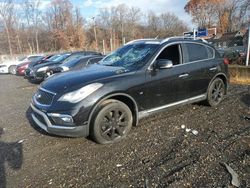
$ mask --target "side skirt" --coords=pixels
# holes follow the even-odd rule
[[[180,106],[187,104],[198,102],[205,100],[206,100],[207,96],[208,95],[204,94],[202,95],[196,96],[191,98],[179,101],[162,106],[154,108],[148,110],[142,111],[138,113],[138,118],[141,119],[148,116],[153,115],[153,114],[165,111],[168,109]]]

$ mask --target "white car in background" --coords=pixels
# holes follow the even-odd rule
[[[36,59],[41,57],[42,56],[44,55],[28,55],[30,56],[26,56],[17,60],[6,60],[2,63],[0,63],[0,73],[5,73],[16,74],[16,69],[17,65],[22,63],[29,62],[36,60]]]

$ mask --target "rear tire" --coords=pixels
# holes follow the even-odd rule
[[[211,106],[213,107],[218,105],[223,99],[225,94],[225,90],[226,90],[225,84],[222,79],[218,78],[215,78],[209,86],[207,94],[207,103]]]
[[[18,66],[15,65],[13,65],[9,67],[9,73],[13,75],[16,75],[16,67]]]
[[[99,106],[97,108],[93,117],[90,130],[90,134],[93,140],[94,139],[97,143],[104,144],[108,144],[116,142],[126,137],[132,126],[133,118],[132,113],[128,106],[122,102],[117,100],[106,100]]]

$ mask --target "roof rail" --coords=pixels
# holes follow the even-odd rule
[[[125,45],[127,45],[135,42],[144,41],[157,40],[154,38],[147,38],[145,39],[138,39],[127,42]]]
[[[160,42],[163,43],[169,41],[173,39],[180,39],[195,40],[201,40],[202,42],[206,42],[207,44],[207,41],[201,38],[197,37],[196,38],[192,37],[180,36],[173,36],[175,37],[170,37],[163,40]]]

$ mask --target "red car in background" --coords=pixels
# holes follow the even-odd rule
[[[41,56],[36,58],[36,59],[22,63],[18,65],[17,64],[16,71],[16,75],[23,76],[24,76],[25,72],[25,71],[28,67],[28,65],[32,62],[37,62],[38,64],[44,60],[45,60],[51,57],[53,55],[49,55],[45,56]]]
[[[26,63],[22,63],[18,65],[17,64],[16,71],[16,75],[18,75],[23,76],[24,74],[25,69],[27,69],[30,62],[24,62]]]

